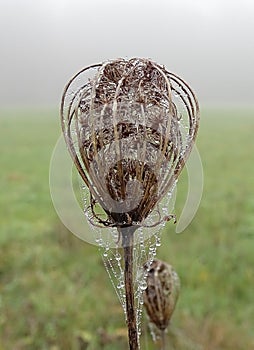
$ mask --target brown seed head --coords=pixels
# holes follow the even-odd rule
[[[172,266],[166,263],[159,260],[154,260],[150,266],[148,271],[147,282],[147,287],[144,293],[144,305],[148,316],[150,321],[161,331],[165,330],[168,326],[176,305],[179,296],[180,288],[180,281],[177,274],[174,270]],[[145,270],[147,267],[145,264]]]
[[[77,74],[67,85],[63,96],[61,108],[62,126],[65,139],[76,166],[83,180],[88,187],[91,194],[90,212],[94,220],[106,226],[125,226],[140,225],[166,193],[171,189],[179,175],[192,148],[196,135],[199,121],[197,100],[191,89],[184,81],[161,66],[147,59],[134,58],[129,60],[119,59],[96,65],[86,68]],[[95,212],[94,206],[97,202],[107,214],[106,220],[102,220]],[[84,79],[84,74],[90,71],[93,73],[89,79]],[[186,117],[185,124],[182,123],[184,113]],[[178,105],[182,106],[183,114],[179,109]]]

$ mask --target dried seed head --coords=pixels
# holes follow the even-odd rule
[[[68,83],[63,96],[61,108],[62,126],[65,139],[76,166],[81,176],[91,193],[90,218],[106,226],[124,226],[141,225],[143,220],[151,213],[155,206],[172,187],[177,179],[192,148],[196,135],[199,122],[198,113],[198,104],[195,96],[189,86],[181,79],[168,71],[163,67],[147,59],[134,58],[129,60],[119,59],[96,65],[86,68],[79,73]],[[107,214],[106,220],[102,220],[95,212],[94,206],[97,202]],[[94,74],[88,79],[84,79],[84,74],[91,70]]]
[[[154,260],[149,267],[147,279],[147,287],[144,293],[144,305],[148,316],[151,323],[153,323],[160,331],[164,331],[168,326],[176,305],[179,296],[180,288],[180,281],[178,276],[171,265],[168,264],[159,260]],[[147,265],[145,265],[145,269],[147,269]]]

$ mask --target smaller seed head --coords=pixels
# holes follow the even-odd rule
[[[159,260],[154,260],[148,268],[147,284],[147,288],[144,292],[144,305],[148,316],[151,323],[153,323],[159,330],[164,331],[168,326],[176,305],[179,296],[180,288],[180,282],[179,278],[177,274],[171,265]],[[145,264],[143,268],[147,269],[147,264]]]

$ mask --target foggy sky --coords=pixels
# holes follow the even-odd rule
[[[0,107],[23,105],[58,105],[64,86],[71,77],[84,66],[114,58],[148,57],[164,65],[171,71],[183,77],[193,88],[202,104],[233,105],[254,105],[254,0],[230,0],[103,0],[0,0]]]

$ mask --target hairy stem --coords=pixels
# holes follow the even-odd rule
[[[134,292],[133,269],[133,246],[134,234],[135,228],[131,227],[120,231],[122,234],[123,249],[124,253],[124,278],[125,282],[126,304],[126,308],[127,322],[129,341],[129,350],[139,350],[138,334],[136,321],[136,317],[134,296]]]

